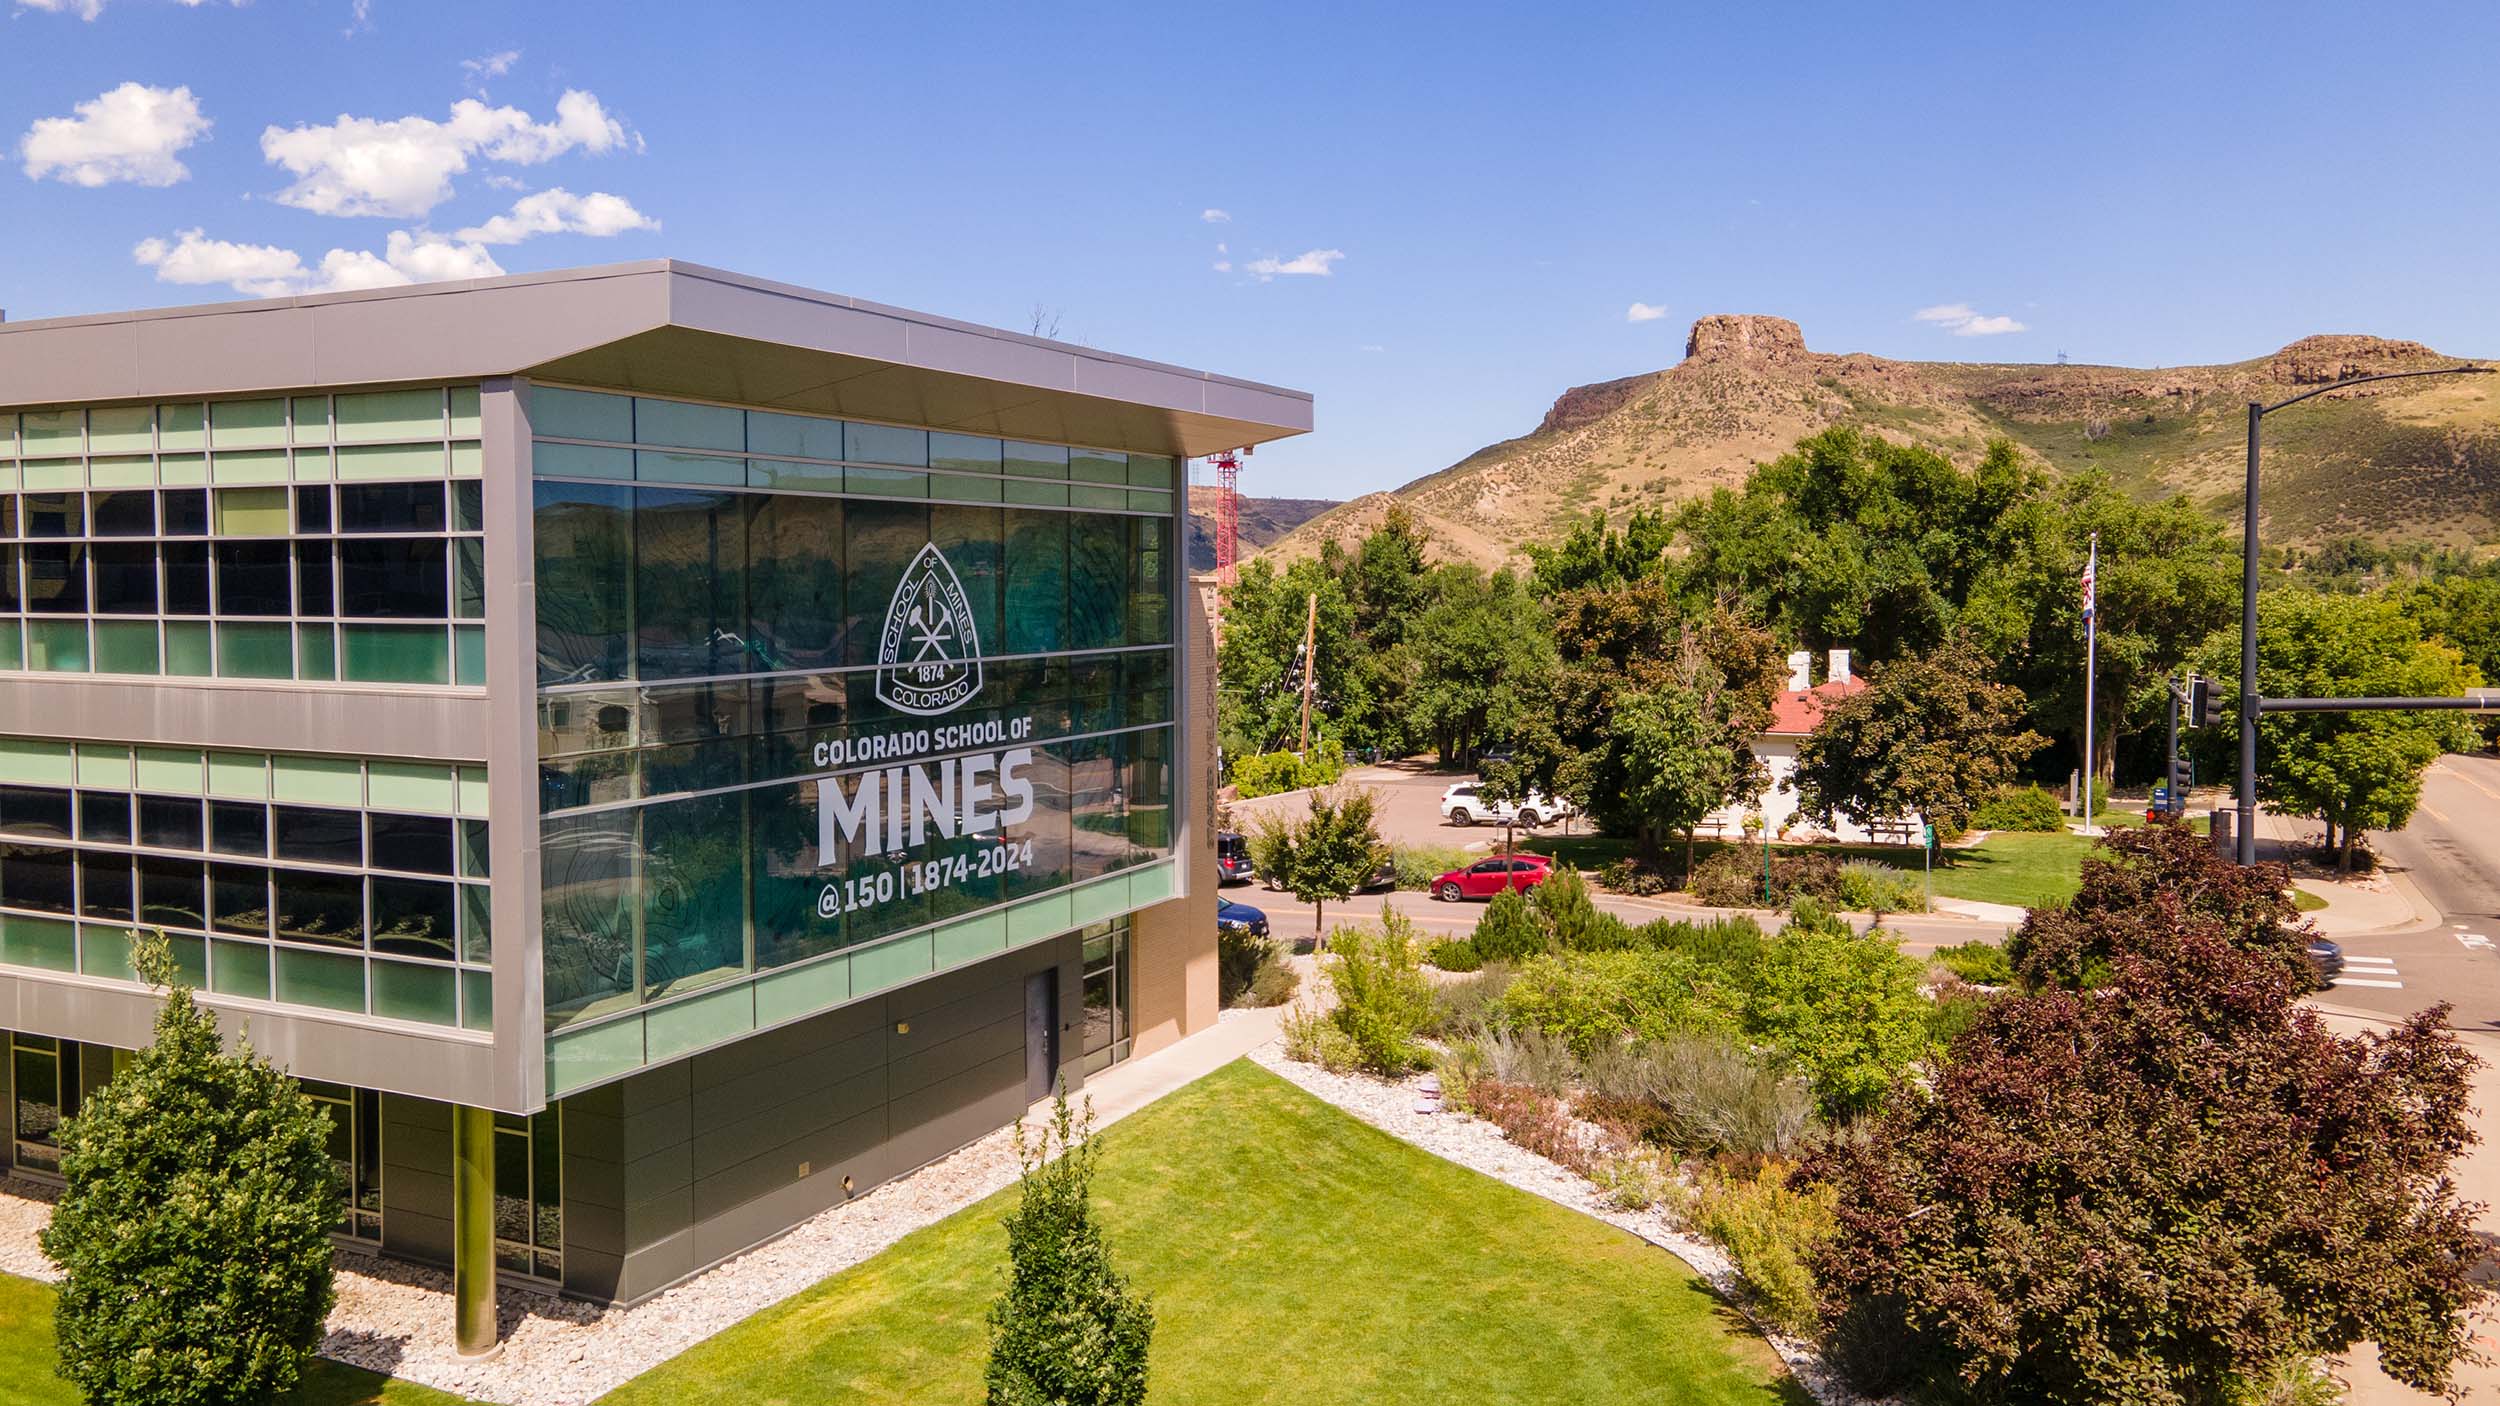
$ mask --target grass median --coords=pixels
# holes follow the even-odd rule
[[[1668,1254],[1631,1236],[1428,1154],[1370,1128],[1248,1062],[1237,1062],[1109,1129],[1095,1194],[1118,1267],[1151,1297],[1157,1317],[1150,1390],[1155,1406],[1280,1402],[1300,1406],[1404,1401],[1806,1403],[1765,1344]],[[709,1340],[602,1399],[602,1406],[746,1406],[760,1402],[917,1403],[980,1400],[988,1308],[1002,1284],[1008,1192],[908,1237],[883,1254]]]

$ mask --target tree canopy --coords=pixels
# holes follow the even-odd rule
[[[1969,643],[1957,640],[1929,653],[1878,666],[1868,674],[1868,687],[1825,706],[1821,722],[1800,746],[1796,776],[1802,812],[1828,825],[1838,815],[1862,825],[1916,813],[1947,834],[1963,829],[1977,804],[2014,778],[2016,766],[2043,741],[2023,726],[2023,701],[2018,689],[1989,680],[1984,661]]]

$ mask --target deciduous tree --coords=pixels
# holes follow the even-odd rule
[[[1300,900],[1314,904],[1315,940],[1325,933],[1324,903],[1349,898],[1371,880],[1389,860],[1389,849],[1376,830],[1376,803],[1371,791],[1357,787],[1337,787],[1312,792],[1306,815],[1293,825],[1285,858],[1285,887]]]
[[[2023,698],[2017,689],[1989,680],[1985,663],[1967,642],[1957,640],[1932,652],[1871,669],[1866,688],[1826,706],[1819,724],[1800,746],[1797,773],[1801,812],[1828,825],[1837,814],[1860,824],[1916,813],[1948,834],[1963,829],[1973,808],[2013,778],[2016,765],[2044,742],[2023,725]]]
[[[1009,1256],[1007,1287],[990,1310],[991,1344],[985,1379],[988,1406],[1138,1406],[1146,1397],[1149,1353],[1155,1322],[1151,1306],[1113,1269],[1103,1231],[1091,1213],[1090,1192],[1099,1144],[1093,1133],[1090,1103],[1080,1124],[1061,1090],[1055,1097],[1051,1119],[1030,1142],[1022,1125],[1016,1129],[1016,1148],[1022,1170],[1018,1205],[1007,1217]]]
[[[2450,1175],[2473,1136],[2466,1121],[2473,1059],[2442,1026],[2445,1007],[2425,1011],[2388,1033],[2339,1038],[2301,1000],[2310,986],[2278,865],[2238,871],[2180,832],[2111,836],[2112,859],[2087,871],[2079,899],[2102,984],[2085,992],[2064,979],[2083,965],[2072,933],[2036,934],[2024,989],[1988,1002],[1954,1043],[1930,1093],[1904,1088],[1863,1138],[1832,1143],[1806,1171],[1838,1188],[1840,1230],[1817,1264],[1832,1314],[1887,1335],[1917,1374],[1981,1403],[2226,1405],[2282,1364],[2376,1342],[2388,1373],[2425,1391],[2445,1388],[2468,1346],[2482,1251]]]
[[[2419,801],[2423,772],[2445,751],[2472,748],[2475,733],[2462,712],[2376,712],[2269,714],[2259,722],[2258,795],[2271,811],[2320,816],[2341,870],[2349,870],[2356,840],[2363,830],[2403,828]],[[2266,697],[2377,696],[2454,697],[2482,680],[2452,646],[2427,640],[2398,604],[2383,597],[2331,595],[2303,590],[2278,590],[2260,599],[2258,692]],[[2214,640],[2207,671],[2226,678],[2237,677],[2238,630]],[[2222,733],[2236,738],[2238,703],[2232,699]]]

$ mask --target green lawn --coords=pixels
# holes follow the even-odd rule
[[[1549,1402],[1805,1403],[1765,1345],[1668,1255],[1628,1235],[1430,1155],[1364,1125],[1243,1060],[1108,1129],[1096,1195],[1118,1265],[1152,1296],[1157,1318],[1150,1395],[1156,1406],[1464,1401]],[[1001,1285],[1005,1240],[1000,1221],[1011,1191],[905,1239],[884,1254],[708,1341],[604,1398],[601,1406],[812,1406],[819,1402],[920,1403],[979,1401],[988,1307]]]
[[[2081,862],[2093,842],[2070,831],[2046,834],[1999,833],[1972,849],[1939,848],[1934,863],[1934,892],[1939,896],[2027,906],[2062,903],[2079,887]],[[1633,853],[1629,840],[1598,836],[1576,836],[1569,839],[1541,837],[1520,847],[1544,853],[1593,871]],[[1833,845],[1816,847],[1848,860],[1863,859],[1890,865],[1916,875],[1922,872],[1922,855],[1916,846]],[[1695,849],[1697,863],[1732,845],[1729,841],[1699,841]]]
[[[0,1400],[15,1406],[80,1406],[79,1393],[54,1375],[55,1348],[51,1317],[54,1294],[49,1285],[0,1274]],[[456,1406],[461,1399],[441,1392],[316,1358],[299,1389],[285,1406]]]

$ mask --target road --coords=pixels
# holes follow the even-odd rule
[[[2371,836],[2380,854],[2439,913],[2439,921],[2407,930],[2342,939],[2349,959],[2358,957],[2329,999],[2337,1004],[2387,1014],[2406,1014],[2440,1000],[2454,1004],[2451,1024],[2461,1030],[2500,1032],[2500,757],[2449,755],[2434,764],[2426,776],[2421,806],[2406,829]],[[2277,820],[2274,833],[2287,833]]]
[[[1478,900],[1445,904],[1419,892],[1371,893],[1325,907],[1328,926],[1376,920],[1385,904],[1393,907],[1428,937],[1462,936],[1472,932],[1486,905]],[[1918,955],[1972,940],[2001,941],[2008,930],[2001,924],[1943,915],[1890,915],[1884,928],[1901,939],[1903,950]],[[1226,886],[1224,897],[1255,907],[1269,915],[1273,936],[1302,942],[1314,935],[1317,917],[1312,906],[1254,882]],[[1701,919],[1733,911],[1698,908],[1656,900],[1630,898],[1592,891],[1594,906],[1636,925],[1662,917]],[[1756,914],[1767,929],[1777,926],[1777,915]],[[1852,922],[1862,932],[1869,924],[1862,916]]]
[[[1448,846],[1498,845],[1504,833],[1500,826],[1480,823],[1466,828],[1449,825],[1438,812],[1439,795],[1447,785],[1470,778],[1466,773],[1428,770],[1413,761],[1352,769],[1347,779],[1374,792],[1378,830],[1392,844]],[[1884,926],[1902,939],[1904,950],[1918,954],[1976,939],[1998,941],[2009,931],[2004,924],[1946,915],[1894,915]],[[1482,902],[1438,903],[1423,893],[1394,894],[1395,907],[1425,933],[1435,937],[1470,933],[1483,910]],[[1306,940],[1315,929],[1313,908],[1255,882],[1227,887],[1224,895],[1267,912],[1277,936]],[[1636,925],[1663,916],[1698,918],[1726,912],[1593,892],[1595,905]],[[1293,821],[1307,812],[1302,792],[1231,803],[1237,823],[1265,813]],[[1328,906],[1329,925],[1377,917],[1385,895],[1371,894]],[[1523,849],[1534,849],[1538,840],[1566,833],[1588,834],[1587,821],[1514,832]],[[1764,914],[1766,927],[1776,926],[1777,918]],[[1855,923],[1862,931],[1868,924],[1860,917]]]

